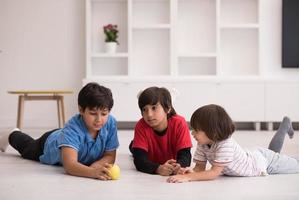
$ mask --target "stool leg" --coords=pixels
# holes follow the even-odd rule
[[[61,110],[60,101],[60,97],[57,97],[57,104],[58,118],[58,122],[59,128],[62,128],[61,119]]]
[[[18,99],[18,104],[17,119],[17,128],[21,129],[22,127],[23,121],[24,105],[24,96],[22,95],[20,95]]]
[[[64,126],[65,122],[65,113],[64,102],[64,98],[65,97],[61,96],[61,107],[62,121],[62,126]]]

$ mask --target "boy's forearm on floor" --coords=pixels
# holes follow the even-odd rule
[[[95,176],[94,169],[90,167],[84,165],[80,163],[72,163],[74,164],[65,165],[63,166],[67,174],[75,176],[86,177],[92,178],[96,178]]]
[[[213,180],[220,176],[222,171],[224,167],[220,166],[212,166],[212,168],[208,170],[194,172],[186,175],[190,177],[191,181],[198,181]]]
[[[105,163],[114,164],[115,160],[115,156],[111,155],[106,155],[101,158],[101,159],[96,161],[89,166],[92,167],[103,166]]]

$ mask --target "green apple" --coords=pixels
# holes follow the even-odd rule
[[[109,174],[112,180],[116,180],[119,179],[120,175],[120,169],[118,165],[114,164],[109,170]]]

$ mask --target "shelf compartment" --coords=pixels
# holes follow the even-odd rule
[[[152,30],[154,29],[143,30],[137,29],[132,32],[133,37],[132,46],[132,51],[130,63],[131,62],[130,75],[147,76],[154,75],[170,75],[170,31],[163,29],[158,29]]]
[[[255,75],[259,75],[259,58],[258,53],[259,55],[258,40],[258,30],[254,29],[222,29],[220,35],[221,39],[219,61],[219,73],[222,75],[250,75],[248,76]]]
[[[181,76],[201,76],[212,75],[216,75],[216,57],[213,56],[209,57],[191,57],[187,56],[189,57],[179,57],[178,62],[178,75]]]
[[[158,24],[170,24],[170,0],[133,0],[132,3],[132,20],[133,26],[136,25]]]
[[[179,0],[178,3],[178,17],[177,15],[178,22],[177,26],[178,38],[178,52],[216,52],[216,5],[216,0]]]
[[[91,61],[91,66],[92,73],[90,73],[94,76],[119,76],[128,75],[128,59],[125,57],[101,57],[99,58],[92,58]]]
[[[220,3],[220,24],[242,24],[255,23],[253,24],[259,23],[258,20],[258,14],[259,0],[221,0]]]
[[[117,47],[117,52],[128,52],[128,25],[127,21],[128,17],[127,6],[127,2],[122,0],[106,1],[95,1],[91,1],[90,16],[90,32],[88,37],[90,37],[90,47],[92,52],[105,52],[105,35],[103,30],[103,26],[110,24],[117,24],[119,32],[118,37],[119,44]]]

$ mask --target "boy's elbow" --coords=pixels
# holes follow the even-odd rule
[[[221,171],[211,171],[209,178],[211,178],[208,180],[214,180],[218,178],[221,174]]]
[[[73,175],[72,168],[67,165],[63,165],[64,170],[66,174]]]
[[[64,161],[63,166],[65,173],[66,173],[70,175],[75,175],[74,172],[74,164],[71,162],[65,162]]]
[[[143,172],[144,172],[144,167],[143,166],[142,161],[138,160],[139,159],[134,159],[134,163],[136,170]]]
[[[133,162],[136,169],[139,170],[139,163],[138,159],[134,157]]]
[[[154,167],[149,167],[144,160],[140,159],[134,159],[134,163],[136,170],[137,170],[144,173],[152,174],[156,174],[156,168]]]
[[[217,179],[220,175],[216,174],[215,174],[211,176],[209,180],[213,180]]]

